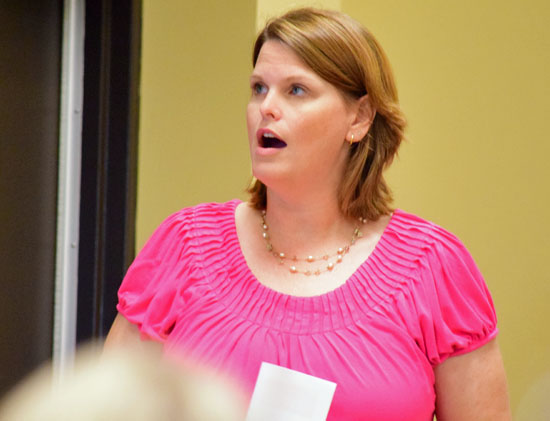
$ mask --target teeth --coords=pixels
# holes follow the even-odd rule
[[[270,138],[275,138],[275,136],[271,133],[265,133],[264,132],[263,137]]]

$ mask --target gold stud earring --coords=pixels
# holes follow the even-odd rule
[[[350,137],[349,142],[350,146],[353,144],[354,140],[354,134],[351,134],[351,139]]]

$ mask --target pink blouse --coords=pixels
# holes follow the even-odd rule
[[[283,294],[263,286],[250,271],[241,252],[235,226],[235,208],[241,202],[235,200],[222,204],[210,203],[184,209],[172,215],[161,224],[130,267],[119,291],[118,311],[139,327],[144,336],[164,343],[166,352],[175,352],[203,362],[237,379],[251,396],[262,361],[289,368],[334,382],[337,386],[327,420],[429,420],[433,418],[435,398],[433,367],[450,357],[471,351],[485,344],[497,335],[496,318],[492,301],[484,281],[470,254],[456,237],[438,226],[400,210],[395,211],[374,251],[344,284],[333,291],[315,297],[297,297]]]

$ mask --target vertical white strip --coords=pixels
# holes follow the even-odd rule
[[[53,361],[56,377],[61,378],[73,365],[76,342],[76,320],[78,265],[79,221],[81,165],[81,145],[83,92],[84,41],[85,19],[85,0],[64,0],[64,7],[60,121],[58,192],[55,287],[54,306]]]

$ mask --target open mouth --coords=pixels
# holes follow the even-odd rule
[[[287,144],[270,133],[265,133],[259,138],[259,143],[262,148],[283,148],[287,146]]]

